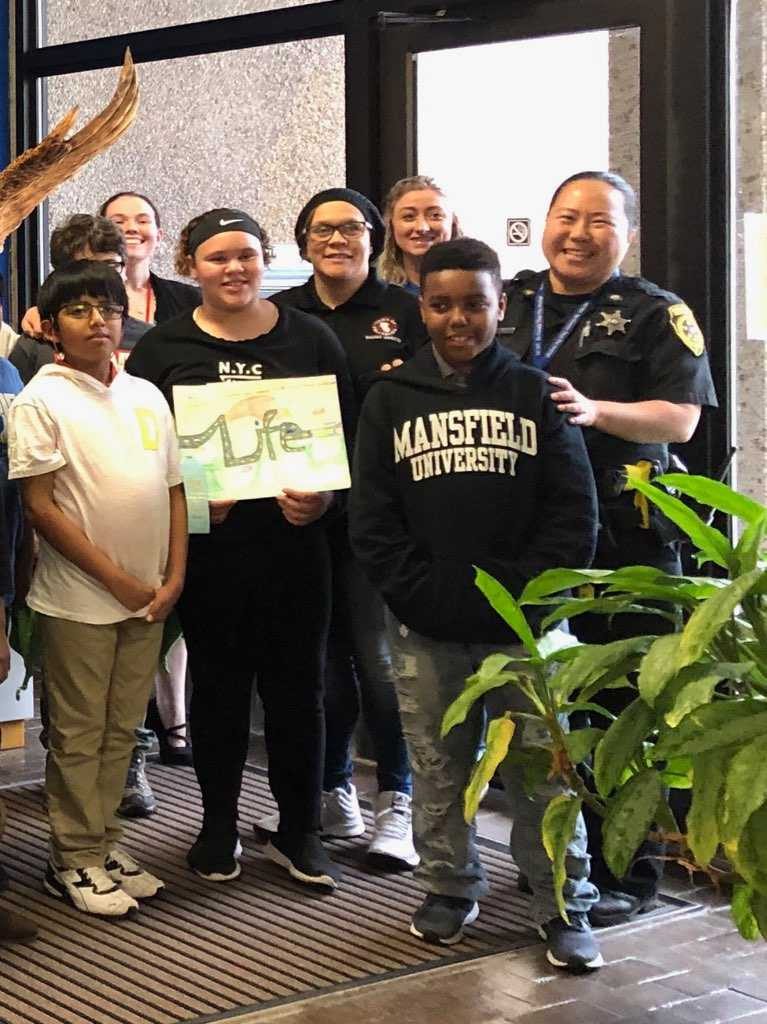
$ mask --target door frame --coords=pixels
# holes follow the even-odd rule
[[[683,450],[693,471],[715,475],[726,461],[731,446],[729,341],[730,162],[728,66],[730,0],[517,0],[512,4],[447,5],[445,17],[417,15],[379,16],[377,23],[379,63],[379,135],[378,194],[382,196],[393,181],[416,172],[416,65],[414,53],[571,32],[640,27],[640,103],[641,251],[643,276],[683,296],[695,312],[706,337],[720,408],[706,411],[694,438]],[[515,99],[511,96],[499,111],[499,123],[513,123]]]

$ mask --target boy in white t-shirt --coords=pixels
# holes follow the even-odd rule
[[[38,300],[44,331],[56,350],[55,362],[42,368],[11,406],[9,421],[10,477],[21,479],[26,514],[40,537],[40,551],[27,604],[41,615],[51,740],[46,768],[46,789],[51,836],[50,855],[44,882],[47,891],[90,913],[118,918],[137,910],[137,900],[157,895],[164,884],[115,846],[122,830],[114,812],[120,802],[136,727],[144,712],[158,658],[164,621],[182,591],[186,554],[186,514],[173,421],[163,396],[152,384],[117,371],[112,355],[119,344],[129,303],[120,276],[102,262],[82,261],[52,273],[42,285]]]

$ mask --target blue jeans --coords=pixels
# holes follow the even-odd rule
[[[361,711],[377,764],[377,780],[379,792],[394,791],[410,794],[412,787],[407,751],[401,724],[384,616],[385,606],[344,543],[338,543],[333,552],[333,604],[325,676],[326,751],[323,788],[328,791],[351,781],[353,767],[350,755],[351,740]]]
[[[414,843],[422,861],[416,873],[429,892],[477,900],[489,890],[475,841],[476,827],[465,822],[463,814],[463,794],[470,777],[484,729],[484,708],[490,718],[500,716],[506,709],[531,710],[526,697],[513,685],[492,691],[474,705],[464,724],[454,728],[443,740],[439,734],[444,711],[463,689],[466,678],[477,670],[484,657],[499,650],[498,644],[470,644],[432,640],[407,628],[388,615],[388,625],[401,714],[414,777],[413,818]],[[510,841],[511,853],[520,871],[526,875],[533,891],[531,914],[536,924],[541,924],[558,915],[553,889],[552,867],[541,841],[541,821],[549,800],[563,789],[550,783],[539,788],[532,800],[525,793],[521,768],[505,762],[499,768],[513,819]],[[585,825],[580,814],[566,860],[567,878],[564,890],[567,911],[587,912],[599,896],[590,879]],[[545,730],[529,720],[517,719],[512,746],[522,747],[549,740]],[[504,648],[512,656],[522,654],[521,646]]]

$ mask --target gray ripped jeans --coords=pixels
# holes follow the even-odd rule
[[[413,826],[415,847],[422,860],[417,875],[429,892],[476,900],[487,892],[488,884],[475,842],[475,826],[466,824],[463,815],[463,794],[473,768],[484,729],[484,708],[492,719],[509,709],[530,710],[526,697],[514,686],[492,691],[474,705],[464,724],[454,728],[443,740],[439,734],[444,711],[463,689],[467,677],[476,671],[486,656],[502,649],[513,656],[522,654],[522,647],[493,644],[472,644],[432,640],[407,628],[388,613],[387,618],[400,711],[413,774]],[[513,819],[510,842],[511,853],[520,871],[526,875],[533,891],[531,915],[537,925],[557,916],[550,862],[542,844],[541,821],[548,801],[562,789],[550,784],[542,785],[531,800],[524,791],[521,769],[505,762],[499,768]],[[587,912],[599,896],[589,877],[586,829],[580,814],[566,860],[567,876],[564,892],[567,911]],[[544,742],[548,734],[536,733],[536,723],[518,718],[512,747]]]

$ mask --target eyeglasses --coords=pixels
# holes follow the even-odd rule
[[[331,224],[322,222],[311,225],[305,233],[313,239],[321,241],[329,240],[337,230],[346,240],[359,240],[367,230],[372,230],[372,225],[366,221],[358,221],[354,220],[340,224]]]
[[[96,310],[105,321],[121,319],[125,308],[122,305],[110,303],[84,303],[79,303],[68,304],[61,307],[60,313],[64,313],[72,318],[82,320],[89,319]]]
[[[107,266],[119,273],[123,271],[125,265],[123,260],[104,260],[103,263]]]

